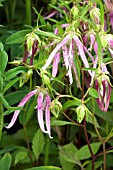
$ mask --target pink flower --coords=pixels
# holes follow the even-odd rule
[[[51,101],[49,96],[47,92],[46,91],[46,96],[44,100],[44,96],[43,92],[39,91],[37,102],[37,112],[38,122],[40,127],[43,132],[48,134],[51,139],[52,137],[51,138],[50,127],[50,112],[49,108]],[[19,104],[18,106],[23,106],[29,101],[31,97],[35,95],[38,91],[38,89],[36,89],[32,91],[27,94],[22,100]],[[12,119],[8,126],[6,126],[7,129],[11,128],[15,123],[21,110],[16,110],[13,115]],[[45,130],[44,125],[43,112],[45,112],[45,118],[46,126],[47,130]]]

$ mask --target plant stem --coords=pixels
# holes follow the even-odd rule
[[[31,161],[31,163],[34,167],[34,163],[32,158],[31,151],[28,138],[26,128],[27,127],[23,124],[24,133],[25,137],[28,150],[29,157]]]
[[[48,165],[49,157],[49,138],[46,134],[46,140],[45,147],[45,151],[44,164],[46,167]]]
[[[92,157],[92,170],[94,170],[94,169],[95,156],[94,155],[89,141],[87,132],[86,127],[86,118],[84,118],[84,126],[83,127],[86,140],[90,153]]]
[[[104,161],[103,170],[106,170],[106,153],[105,146],[105,142],[103,142],[103,151]]]
[[[4,119],[3,112],[3,106],[2,99],[0,99],[0,140],[1,142],[2,132],[4,120],[2,119]],[[1,71],[0,72],[0,94],[2,94],[3,88],[3,79]]]
[[[92,97],[93,110],[92,117],[94,127],[97,134],[101,143],[102,143],[103,149],[104,162],[103,167],[104,169],[102,170],[106,170],[106,153],[105,146],[105,142],[102,138],[100,134],[96,125],[94,114],[95,110],[94,109],[95,108],[94,104],[94,100]]]
[[[31,25],[31,0],[26,0],[26,23],[27,25]]]

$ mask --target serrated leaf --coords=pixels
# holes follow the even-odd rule
[[[16,155],[15,160],[15,164],[16,164],[25,158],[27,158],[25,157],[29,154],[28,153],[27,151],[19,151]]]
[[[5,73],[6,79],[7,80],[11,80],[9,79],[14,78],[17,74],[21,73],[25,73],[26,72],[26,68],[22,66],[17,66],[19,67],[16,67],[12,69],[11,69]]]
[[[11,165],[12,159],[10,154],[8,153],[6,153],[2,158],[0,161],[0,169],[3,170],[9,170]]]
[[[44,136],[41,130],[39,129],[35,134],[32,142],[32,146],[33,152],[37,160],[38,160],[39,157],[42,152],[42,151],[44,147],[45,142],[44,137]]]
[[[64,103],[63,108],[63,110],[65,110],[70,107],[73,106],[79,106],[81,103],[79,99],[74,99],[76,100],[70,100]]]
[[[67,162],[76,164],[80,166],[81,167],[82,167],[81,163],[75,153],[79,150],[73,145],[75,144],[71,143],[69,144],[67,144],[63,146],[59,146],[59,150],[60,156],[62,156],[63,159]]]
[[[99,97],[97,90],[93,88],[90,88],[89,91],[89,93],[92,97],[97,98]]]
[[[3,49],[0,53],[0,70],[3,74],[4,73],[7,63],[8,59],[8,55],[7,54]]]
[[[61,168],[52,166],[41,166],[39,167],[29,168],[25,170],[61,170]]]
[[[75,153],[79,160],[82,160],[90,158],[91,156],[89,149],[87,145],[86,145],[81,148]],[[101,142],[96,142],[89,145],[91,146],[94,156],[96,153],[97,153],[101,144]]]
[[[13,34],[7,38],[6,43],[9,44],[16,44],[23,43],[25,39],[24,38],[27,34],[31,32],[31,30],[21,30],[23,31],[19,31]]]

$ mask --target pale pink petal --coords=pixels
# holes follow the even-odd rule
[[[40,128],[44,133],[48,133],[45,129],[44,125],[43,114],[43,93],[41,92],[40,91],[38,96],[37,103],[37,115],[38,121]]]
[[[56,77],[58,70],[58,65],[60,61],[60,52],[56,53],[58,54],[55,54],[52,67],[52,76],[55,77]]]
[[[50,124],[50,111],[49,107],[50,107],[51,100],[48,94],[46,96],[46,104],[45,111],[46,125],[47,131],[50,138],[52,138],[54,137],[51,137],[51,133]]]
[[[64,61],[66,68],[67,70],[69,66],[68,54],[69,54],[68,48],[65,44],[63,47],[62,45],[62,49]]]
[[[31,97],[36,94],[37,90],[37,89],[33,91],[32,91],[25,96],[19,104],[18,106],[24,106]],[[12,117],[11,121],[8,126],[4,126],[8,129],[10,128],[15,124],[15,120],[16,121],[18,116],[20,112],[20,110],[16,110],[14,113],[13,117]]]
[[[67,35],[56,47],[51,53],[49,57],[46,62],[46,64],[41,68],[44,70],[46,70],[51,63],[55,55],[58,51],[59,49],[60,51],[60,48],[68,42],[70,38],[70,35]]]
[[[84,52],[83,45],[79,39],[75,34],[73,37],[73,38],[76,43],[78,49],[79,55],[80,55],[83,62],[87,69],[88,67],[89,69],[89,64]],[[90,70],[88,71],[91,76],[92,74]]]

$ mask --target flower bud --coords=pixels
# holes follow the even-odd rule
[[[95,7],[93,7],[93,8],[90,12],[90,16],[92,20],[94,23],[99,24],[100,22],[100,12],[99,8]]]
[[[107,47],[108,43],[106,36],[107,35],[102,35],[100,36],[102,47],[105,48]]]
[[[71,14],[73,15],[73,18],[77,18],[75,17],[78,16],[79,10],[76,6],[73,6],[71,10]]]
[[[34,33],[30,33],[26,35],[26,41],[27,47],[27,51],[31,51],[32,50],[32,46],[33,46],[35,40],[38,40],[39,43],[39,37]]]
[[[14,64],[15,66],[19,66],[21,63],[21,61],[17,60],[15,60],[11,62],[7,62],[10,64]]]
[[[50,105],[50,110],[53,115],[57,118],[58,118],[59,114],[62,109],[62,106],[60,102],[56,99],[52,101]]]
[[[83,120],[85,115],[85,106],[82,104],[76,108],[77,118],[77,120],[80,124]]]
[[[18,86],[22,87],[23,85],[24,84],[28,81],[30,77],[33,73],[32,69],[30,69],[30,71],[29,69],[27,73],[23,73],[21,76],[20,85]]]
[[[41,75],[43,83],[47,85],[50,85],[50,78],[45,74],[49,73],[44,70],[41,70]]]

